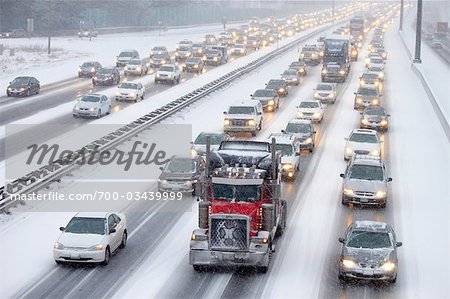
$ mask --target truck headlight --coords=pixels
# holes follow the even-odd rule
[[[345,75],[346,72],[344,70],[340,70],[339,73],[341,75]]]
[[[343,192],[344,192],[345,195],[349,195],[350,196],[354,195],[354,191],[352,189],[348,188],[344,188]]]
[[[63,250],[64,248],[63,244],[56,242],[55,242],[53,247],[54,249]]]
[[[249,126],[255,126],[256,122],[253,120],[249,120],[248,123]]]
[[[308,138],[307,138],[305,142],[308,144],[312,143],[312,138],[310,137]]]
[[[379,197],[385,197],[387,193],[385,193],[387,192],[383,190],[379,190],[378,192],[377,190],[376,196]]]
[[[345,268],[352,269],[356,267],[356,263],[352,260],[348,259],[343,259],[342,262],[342,264]]]
[[[384,263],[381,267],[385,272],[389,272],[393,271],[396,268],[396,264],[392,262],[388,261]]]
[[[224,125],[227,126],[228,126],[232,123],[231,122],[229,119],[225,119],[224,121]]]
[[[374,150],[370,152],[370,155],[375,156],[379,156],[380,154],[381,153],[377,150]]]

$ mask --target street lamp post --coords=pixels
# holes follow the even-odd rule
[[[416,29],[416,33],[415,52],[415,56],[413,62],[416,63],[420,63],[422,62],[420,57],[421,55],[421,42],[422,22],[422,14],[423,0],[418,0],[417,7],[417,12]]]
[[[400,16],[399,32],[400,31],[404,30],[403,29],[403,23],[404,7],[404,0],[401,0]]]

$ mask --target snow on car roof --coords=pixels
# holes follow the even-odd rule
[[[80,212],[76,214],[75,217],[92,218],[106,218],[106,215],[109,213],[107,212]]]
[[[388,227],[388,224],[383,222],[375,221],[369,221],[365,220],[367,221],[355,221],[354,223],[354,227],[358,229],[371,230],[377,231],[381,231],[386,232]]]

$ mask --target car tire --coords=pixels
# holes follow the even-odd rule
[[[314,147],[314,145],[309,148],[309,151],[311,154],[314,150],[315,145]]]
[[[64,264],[64,262],[56,260],[55,259],[55,263],[58,265],[60,265]]]
[[[11,97],[11,95],[8,91],[7,93],[7,97]]]
[[[347,200],[346,200],[344,195],[342,195],[342,197],[341,201],[342,205],[348,205],[349,204]]]
[[[122,237],[122,241],[119,247],[120,248],[122,249],[126,247],[127,241],[127,231],[125,230]]]
[[[110,105],[109,107],[109,111],[108,109],[107,115],[110,115],[112,107]]]
[[[141,100],[144,100],[144,96],[145,94],[144,92],[141,96]]]
[[[28,89],[26,95],[27,96],[31,96],[31,92],[30,89]]]
[[[378,206],[381,208],[386,208],[387,202],[388,201],[385,201]]]
[[[101,110],[102,109],[99,109],[97,114],[96,118],[101,118],[102,115]]]
[[[110,250],[109,246],[108,246],[105,251],[105,255],[104,260],[102,263],[103,266],[105,266],[109,264],[111,253],[110,255]]]
[[[36,93],[37,94],[39,94],[40,90],[40,88],[37,88]]]

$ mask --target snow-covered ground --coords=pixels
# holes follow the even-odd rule
[[[418,67],[427,81],[435,97],[438,104],[448,123],[450,123],[450,84],[447,83],[450,81],[450,65],[445,62],[427,43],[422,42],[421,51],[421,57],[422,63]],[[405,16],[405,22],[403,28],[403,37],[407,45],[414,58],[415,40],[415,27],[412,27],[416,17],[414,9],[409,9],[407,14]]]

